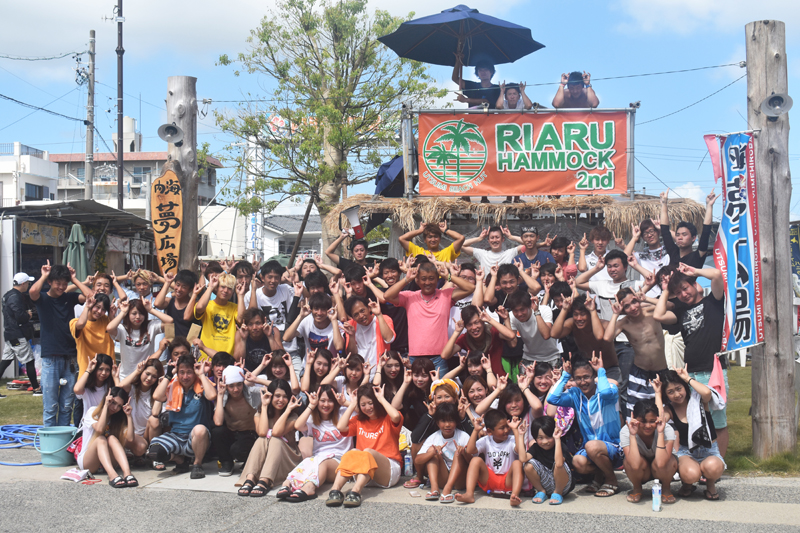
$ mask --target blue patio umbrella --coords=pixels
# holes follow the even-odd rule
[[[511,63],[545,46],[534,40],[529,29],[479,12],[464,5],[459,5],[438,14],[419,18],[401,24],[399,28],[392,33],[379,38],[381,42],[397,53],[401,57],[437,65],[451,66],[455,65],[455,52],[463,53],[463,64],[467,66],[475,66],[477,61],[487,61],[496,64]]]

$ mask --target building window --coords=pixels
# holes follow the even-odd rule
[[[133,184],[140,184],[144,181],[149,181],[150,176],[152,168],[148,166],[134,166],[133,179]]]
[[[320,253],[320,244],[318,238],[302,238],[298,252],[299,253],[309,252]],[[280,239],[278,242],[278,253],[281,254],[290,255],[294,246],[295,238],[291,238],[287,239]]]
[[[29,201],[42,200],[44,197],[44,187],[33,184],[25,183],[25,201]],[[49,190],[48,192],[48,199],[49,197]]]
[[[76,170],[76,177],[80,179],[83,179],[85,176],[85,168],[83,165],[82,167],[78,167]]]

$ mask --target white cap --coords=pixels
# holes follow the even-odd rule
[[[226,385],[231,384],[244,382],[244,376],[241,368],[234,365],[230,365],[223,370],[223,378],[225,381]]]
[[[30,282],[34,281],[34,278],[23,272],[21,272],[14,275],[13,279],[14,285],[20,285],[26,282]]]

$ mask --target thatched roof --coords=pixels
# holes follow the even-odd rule
[[[453,197],[419,197],[412,199],[378,197],[375,201],[370,195],[362,194],[349,197],[334,207],[324,221],[329,232],[338,232],[340,215],[346,209],[358,205],[360,218],[365,218],[374,213],[388,214],[392,221],[406,231],[416,227],[419,220],[430,221],[440,221],[452,214],[471,215],[477,226],[507,223],[509,217],[555,218],[566,215],[576,217],[582,213],[592,214],[602,218],[606,227],[619,236],[629,236],[632,223],[638,223],[647,218],[658,218],[660,214],[660,203],[658,199],[647,198],[632,201],[626,198],[616,199],[610,196],[566,196],[558,198],[536,197],[527,202],[502,204],[486,203],[469,203]],[[693,222],[700,229],[706,208],[702,205],[690,199],[671,199],[669,203],[670,220],[674,229],[679,221]],[[342,227],[350,227],[345,217],[341,217]]]

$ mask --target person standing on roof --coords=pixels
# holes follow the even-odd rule
[[[569,74],[563,73],[561,76],[561,81],[556,94],[552,102],[553,107],[558,108],[569,108],[573,109],[584,108],[594,108],[599,107],[599,99],[593,89],[591,83],[591,74],[584,71],[583,73],[576,71]]]

